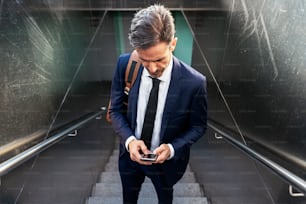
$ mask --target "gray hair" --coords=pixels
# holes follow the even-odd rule
[[[161,5],[153,5],[148,7],[137,12],[132,20],[130,28],[129,36],[129,40],[132,47],[135,48],[145,49],[155,45],[160,42],[164,42],[169,43],[171,42],[174,36],[175,32],[174,19],[170,11]]]

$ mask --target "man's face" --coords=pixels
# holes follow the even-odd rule
[[[147,70],[150,74],[151,76],[156,78],[161,76],[163,73],[165,69],[169,64],[171,59],[172,52],[175,48],[176,44],[176,38],[174,38],[170,44],[163,42],[161,42],[153,46],[146,49],[136,49],[140,59],[143,65]]]

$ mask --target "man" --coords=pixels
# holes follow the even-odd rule
[[[125,54],[119,57],[111,88],[111,115],[113,128],[120,137],[119,169],[122,183],[124,203],[137,203],[139,192],[146,176],[151,179],[157,193],[159,203],[170,204],[173,199],[173,187],[184,174],[189,160],[190,146],[204,134],[206,129],[207,109],[206,78],[189,66],[178,60],[172,53],[175,48],[177,40],[174,36],[175,32],[173,17],[168,9],[161,5],[154,5],[136,12],[131,24],[129,36],[130,43],[137,53],[142,65],[139,70],[136,80],[128,95],[128,106],[126,112],[123,103],[125,97],[124,90],[125,84],[124,80],[126,67],[131,54]],[[146,111],[151,91],[152,87],[157,80],[157,94],[154,98],[158,98],[156,110],[150,112],[156,114],[147,127],[153,126],[150,135],[151,139],[144,139],[145,126],[147,115]],[[150,162],[141,160],[142,154],[153,153],[157,155],[156,161]]]

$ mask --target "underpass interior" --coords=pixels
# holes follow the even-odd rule
[[[175,19],[178,41],[175,55],[205,75],[208,80],[208,119],[244,144],[276,162],[305,180],[306,171],[305,102],[305,58],[306,48],[305,27],[305,14],[303,1],[262,1],[254,2],[245,0],[237,1],[168,1],[163,3],[172,10]],[[45,131],[40,140],[48,138],[52,129],[108,105],[112,75],[119,55],[132,50],[128,42],[127,37],[130,22],[136,10],[154,3],[153,1],[88,2],[70,1],[43,2],[1,1],[0,14],[1,62],[0,77],[1,92],[0,97],[0,146],[11,146],[16,140],[24,138],[41,130]],[[79,129],[77,136],[68,137],[1,177],[0,196],[0,203],[85,203],[105,166],[115,146],[116,137],[109,124],[102,118],[91,121]],[[215,132],[209,128],[205,135],[192,148],[190,165],[209,203],[236,203],[262,203],[297,204],[306,203],[305,196],[293,197],[288,192],[289,185],[278,176],[231,145],[224,140],[215,138]],[[9,153],[10,156],[22,151],[27,147],[21,147]],[[1,162],[5,161],[8,155],[0,155]]]

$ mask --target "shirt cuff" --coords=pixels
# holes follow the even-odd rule
[[[128,147],[130,146],[128,146],[131,141],[135,139],[136,139],[136,137],[132,135],[133,136],[131,136],[126,140],[125,145],[127,151],[129,152],[129,148]]]
[[[169,160],[173,158],[175,154],[175,151],[172,145],[173,144],[168,143],[167,145],[169,146],[170,150],[170,155],[168,159]]]

